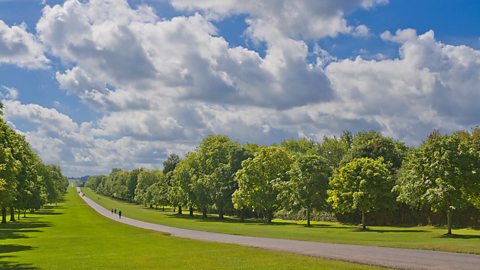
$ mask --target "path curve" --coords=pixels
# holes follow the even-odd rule
[[[157,231],[164,232],[176,237],[192,239],[204,241],[234,244],[298,254],[326,258],[370,265],[374,265],[397,269],[446,270],[465,270],[480,269],[480,255],[423,250],[406,249],[356,245],[313,242],[295,240],[255,237],[243,236],[176,228],[137,220],[123,217],[120,220],[117,215],[113,215],[110,210],[104,208],[87,197],[86,198],[78,187],[77,190],[85,202],[100,214],[108,218],[122,223],[141,228]]]

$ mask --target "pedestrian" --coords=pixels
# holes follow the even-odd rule
[[[117,212],[116,207],[114,210],[115,215]]]
[[[120,209],[118,213],[119,215],[120,220],[121,219],[122,213],[122,211]]]
[[[112,207],[111,211],[112,215],[114,213],[114,209]]]

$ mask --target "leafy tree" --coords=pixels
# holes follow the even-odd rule
[[[190,215],[193,216],[193,205],[195,201],[195,194],[193,188],[193,184],[196,180],[198,168],[198,158],[196,152],[190,152],[176,167],[173,174],[171,186],[169,193],[170,200],[173,205],[179,207],[179,214],[182,214],[182,206],[190,206]]]
[[[147,189],[147,193],[151,194],[151,200],[149,203],[153,204],[157,206],[162,206],[163,211],[165,210],[164,206],[169,204],[169,188],[168,181],[166,176],[162,174],[160,178],[159,177],[159,181],[153,184],[148,188]]]
[[[135,169],[130,172],[130,173],[126,183],[127,190],[126,199],[130,202],[132,202],[134,200],[135,196],[135,191],[138,181],[138,175],[144,170],[142,169]]]
[[[250,158],[242,162],[242,168],[236,174],[236,178],[238,182],[238,188],[233,195],[233,201],[234,205],[238,210],[245,206],[264,214],[268,222],[271,222],[275,210],[280,207],[282,202],[278,200],[278,196],[284,183],[289,180],[289,176],[288,171],[290,170],[292,159],[287,151],[281,147],[270,146],[260,148],[253,158]]]
[[[383,158],[385,164],[389,165],[392,170],[397,170],[401,165],[407,150],[403,143],[395,141],[393,139],[382,136],[381,134],[375,131],[369,131],[365,132],[358,132],[353,138],[350,150],[343,160],[344,164],[356,158],[368,157],[374,159],[381,157]]]
[[[464,191],[474,187],[479,184],[469,185],[472,183],[478,183],[479,179],[477,172],[478,168],[478,152],[471,149],[467,143],[463,143],[459,134],[447,135],[442,135],[438,132],[433,132],[416,151],[412,151],[401,171],[401,174],[394,189],[399,194],[397,200],[405,203],[414,207],[428,207],[434,212],[441,212],[446,214],[447,218],[448,235],[452,235],[452,215],[455,210],[462,209],[468,205],[468,197]]]
[[[330,189],[327,191],[329,196],[327,200],[332,206],[334,210],[343,213],[360,212],[362,216],[362,221],[363,229],[366,229],[365,215],[372,211],[391,207],[394,199],[393,193],[391,191],[394,184],[388,167],[384,164],[382,159],[362,158],[356,158],[342,167],[334,174],[330,184]]]
[[[143,171],[139,173],[137,186],[135,192],[135,201],[141,203],[142,203],[146,206],[151,200],[152,199],[150,195],[146,192],[149,187],[154,184],[160,181],[163,175],[162,171],[147,170],[143,170]]]
[[[173,153],[166,158],[168,159],[163,162],[163,174],[166,175],[171,172],[173,172],[176,167],[180,161],[181,160],[179,156],[177,154]]]
[[[314,152],[317,145],[314,141],[306,139],[299,139],[297,140],[291,139],[289,140],[284,141],[279,145],[281,146],[288,150],[289,152],[297,154],[303,154],[312,153]]]
[[[318,145],[318,155],[322,156],[327,160],[330,167],[335,169],[340,167],[342,161],[345,157],[349,151],[351,146],[352,140],[351,133],[347,132],[344,132],[341,137],[338,138],[334,136],[332,137],[324,137],[322,143]]]
[[[326,191],[328,187],[330,171],[331,171],[326,159],[323,158],[316,155],[305,155],[296,159],[292,166],[290,173],[292,178],[289,184],[289,188],[285,190],[287,194],[292,199],[284,201],[290,202],[290,207],[294,208],[297,206],[306,210],[307,216],[307,226],[310,226],[310,215],[313,210],[320,209],[325,206],[327,197],[326,195]]]
[[[195,197],[198,202],[200,208],[206,218],[206,209],[210,204],[214,204],[218,211],[220,219],[223,219],[224,214],[227,209],[232,207],[232,195],[236,188],[235,174],[241,167],[241,162],[248,157],[247,151],[239,144],[230,140],[227,136],[212,135],[205,138],[200,145],[197,152],[199,163],[199,167],[198,174],[194,183],[194,189],[196,193]]]

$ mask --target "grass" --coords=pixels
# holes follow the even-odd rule
[[[381,269],[373,267],[271,251],[233,245],[196,241],[171,237],[161,233],[128,226],[102,217],[84,203],[71,187],[64,201],[56,207],[45,209],[13,223],[0,224],[0,269]]]
[[[240,222],[237,218],[228,217],[224,222],[214,217],[203,220],[198,212],[193,218],[186,214],[179,216],[170,211],[164,212],[117,200],[97,194],[90,189],[82,188],[83,192],[90,198],[108,209],[116,208],[121,209],[124,215],[128,217],[149,222],[183,228],[232,234],[313,241],[363,245],[421,249],[480,254],[480,231],[468,228],[460,229],[454,229],[454,237],[445,237],[446,229],[427,226],[415,227],[370,226],[368,231],[360,231],[358,226],[344,225],[339,223],[325,222],[313,222],[311,227],[306,227],[305,222],[300,222],[280,220],[274,220],[271,225],[260,221],[254,221]]]

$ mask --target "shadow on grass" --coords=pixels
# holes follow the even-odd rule
[[[38,221],[38,218],[23,218],[28,220],[28,221],[18,222],[9,222],[4,224],[0,224],[0,239],[4,240],[5,239],[10,239],[29,238],[26,233],[31,233],[42,232],[40,228],[50,227],[51,225],[50,223]]]
[[[438,238],[443,238],[460,239],[480,239],[480,235],[470,235],[460,234],[462,235],[457,234],[447,235],[449,234],[445,234],[443,235],[442,235]]]
[[[368,228],[365,230],[362,229],[362,228],[359,228],[351,230],[353,232],[360,232],[367,233],[371,232],[378,233],[417,233],[428,232],[428,230],[416,229],[374,229]]]
[[[61,215],[64,213],[58,212],[54,211],[56,210],[50,209],[41,209],[34,213],[37,215]],[[57,208],[56,208],[54,209],[59,209]]]
[[[6,258],[6,256],[4,257],[0,256],[0,269],[9,269],[28,270],[37,270],[41,268],[36,267],[31,264],[27,264],[14,262],[6,261],[2,261],[2,258]]]
[[[31,246],[20,245],[10,244],[4,244],[0,245],[0,254],[17,252],[31,250],[34,248]]]

